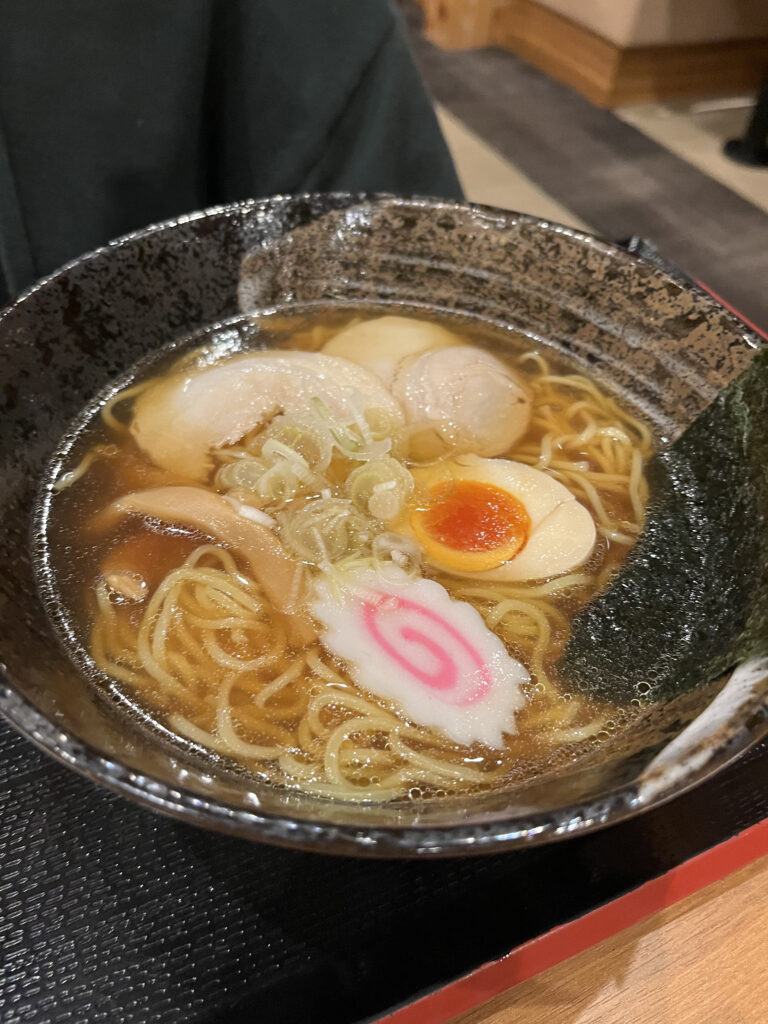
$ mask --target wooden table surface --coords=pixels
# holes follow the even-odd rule
[[[768,855],[728,877],[615,936],[517,986],[475,1010],[454,1018],[451,1024],[665,1024],[766,1024],[768,1020]]]

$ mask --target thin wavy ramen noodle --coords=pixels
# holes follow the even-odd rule
[[[414,541],[395,533],[372,513],[401,515],[424,495],[410,483],[408,446],[412,425],[395,425],[360,403],[343,423],[323,408],[321,393],[305,412],[275,418],[234,443],[212,452],[213,471],[200,486],[225,494],[234,509],[275,532],[287,556],[303,562],[308,595],[319,578],[331,596],[352,573],[398,572],[401,578],[432,578],[454,601],[469,603],[528,676],[511,726],[498,747],[458,743],[439,728],[408,719],[398,702],[367,691],[350,668],[325,647],[320,622],[311,641],[300,648],[239,553],[183,525],[128,517],[105,526],[97,513],[128,492],[180,482],[171,471],[159,470],[130,434],[132,401],[148,394],[152,380],[139,380],[108,398],[75,462],[58,480],[50,531],[55,565],[67,565],[66,546],[78,550],[74,571],[61,580],[75,630],[101,674],[154,719],[208,756],[222,758],[269,781],[335,799],[369,801],[431,798],[513,785],[564,768],[620,727],[617,713],[565,690],[554,669],[567,639],[571,618],[611,577],[642,530],[647,493],[643,468],[654,447],[649,428],[587,377],[556,366],[521,338],[516,352],[506,343],[492,351],[520,380],[530,401],[531,425],[502,458],[536,469],[562,484],[593,517],[597,539],[588,560],[553,578],[510,582],[444,570]],[[330,315],[288,331],[284,347],[317,351],[345,325]],[[464,343],[484,345],[489,334],[466,330]]]

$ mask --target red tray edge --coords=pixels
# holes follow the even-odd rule
[[[384,1024],[442,1024],[461,1013],[468,1011],[522,982],[586,950],[739,870],[768,853],[768,817],[757,824],[603,906],[534,938],[497,960],[489,962],[444,987],[378,1019]]]
[[[705,283],[697,280],[696,283],[717,301],[721,305],[736,316],[749,328],[764,339],[768,340],[768,333],[763,329],[747,318],[736,308],[714,291]]]

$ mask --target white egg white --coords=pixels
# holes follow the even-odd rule
[[[596,527],[593,517],[566,487],[547,474],[524,464],[502,459],[487,459],[474,455],[463,455],[427,468],[413,470],[418,487],[430,489],[450,480],[472,481],[493,486],[505,491],[522,503],[530,519],[530,532],[524,547],[515,557],[492,568],[474,572],[459,571],[439,559],[439,545],[434,552],[423,546],[425,561],[455,575],[476,579],[519,582],[553,577],[568,572],[581,564],[591,555],[596,539]],[[404,519],[393,527],[413,539],[415,535],[407,513]]]

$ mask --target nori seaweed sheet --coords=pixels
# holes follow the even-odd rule
[[[689,427],[678,440],[654,456],[646,468],[651,492],[646,527],[615,580],[575,618],[560,666],[563,676],[573,687],[619,704],[637,697],[663,701],[715,679],[748,656],[768,651],[768,350],[760,349],[749,366]]]

